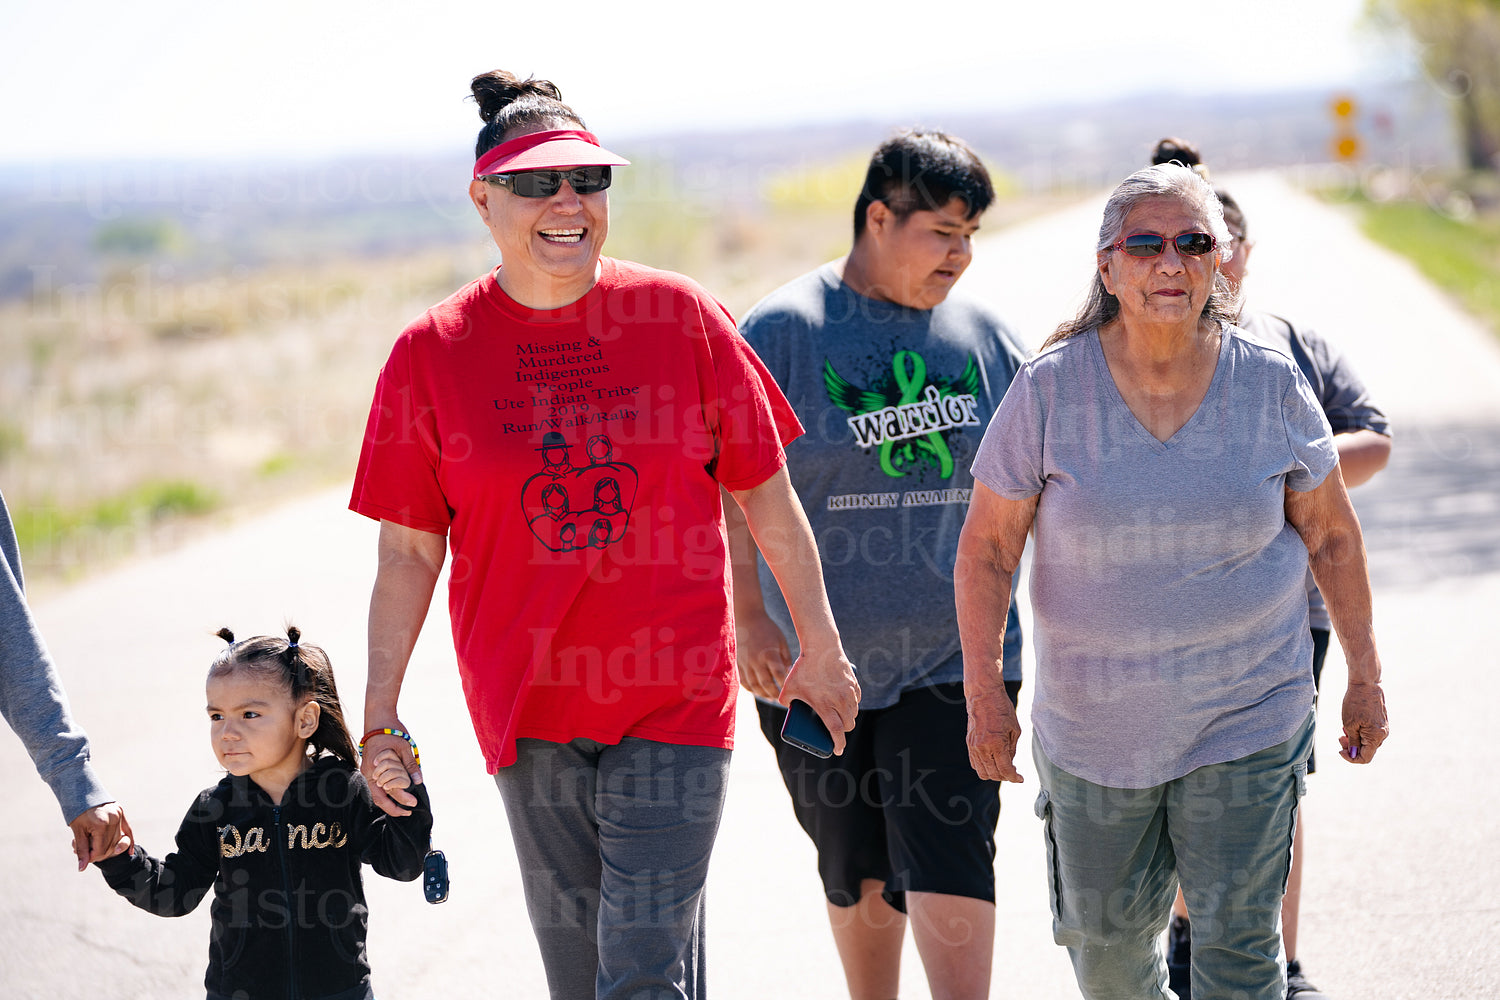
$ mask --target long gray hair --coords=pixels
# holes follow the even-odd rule
[[[1191,170],[1175,162],[1145,168],[1131,175],[1116,188],[1105,205],[1096,253],[1100,263],[1121,237],[1126,219],[1133,208],[1143,200],[1155,197],[1174,197],[1203,214],[1217,243],[1220,262],[1228,260],[1233,252],[1232,238],[1224,219],[1222,207],[1210,184]],[[1042,351],[1056,343],[1105,324],[1117,316],[1120,310],[1118,298],[1106,290],[1100,271],[1096,268],[1086,300],[1075,318],[1060,325],[1043,343]],[[1216,275],[1214,288],[1205,302],[1202,319],[1233,324],[1239,312],[1238,294],[1221,272]]]

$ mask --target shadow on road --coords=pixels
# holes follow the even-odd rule
[[[1410,587],[1449,578],[1500,572],[1500,424],[1477,423],[1399,427],[1389,466],[1371,482],[1353,492],[1369,551],[1372,582],[1376,588]]]

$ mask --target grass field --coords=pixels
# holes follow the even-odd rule
[[[112,272],[101,281],[35,288],[29,299],[0,304],[0,486],[13,513],[29,579],[43,582],[74,577],[145,549],[172,544],[185,531],[216,514],[244,509],[351,475],[373,380],[394,336],[412,316],[486,266],[487,252],[479,245],[420,253],[409,258],[336,261],[319,268],[242,268],[220,275],[178,282],[146,260]]]
[[[1410,259],[1428,279],[1454,296],[1466,310],[1483,320],[1496,335],[1500,337],[1500,205],[1480,202],[1466,198],[1441,202],[1437,207],[1425,198],[1374,200],[1362,194],[1336,199],[1346,201],[1359,213],[1362,229],[1373,240]]]

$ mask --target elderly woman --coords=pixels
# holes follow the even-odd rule
[[[1170,998],[1158,937],[1180,879],[1192,917],[1193,991],[1197,997],[1281,998],[1284,991],[1277,920],[1312,733],[1313,682],[1304,575],[1310,563],[1345,648],[1350,679],[1342,710],[1344,759],[1369,764],[1387,735],[1362,536],[1341,479],[1329,429],[1311,389],[1287,355],[1249,339],[1231,325],[1237,303],[1220,270],[1232,242],[1209,184],[1185,168],[1166,164],[1133,174],[1114,192],[1105,209],[1092,292],[1078,317],[1057,331],[1017,376],[975,457],[975,494],[960,542],[956,592],[964,654],[971,762],[981,776],[1020,782],[1014,761],[1020,727],[1002,683],[1001,654],[1011,579],[1029,531],[1036,532],[1032,581],[1037,659],[1033,754],[1042,784],[1036,810],[1045,821],[1056,940],[1068,947],[1084,997]]]
[[[397,712],[402,679],[448,549],[452,551],[449,604],[459,668],[480,748],[503,797],[552,997],[703,997],[703,885],[723,803],[737,692],[720,484],[733,494],[792,603],[802,654],[781,692],[814,706],[841,748],[857,712],[859,691],[829,611],[812,536],[784,469],[783,444],[801,431],[785,400],[716,300],[681,276],[603,257],[612,169],[627,162],[601,146],[551,83],[496,71],[472,81],[483,120],[469,195],[501,252],[502,264],[429,310],[400,336],[379,378],[351,502],[352,509],[381,521],[378,573],[371,600],[364,747],[398,749],[419,781],[413,739]],[[376,793],[386,811],[399,815],[403,805]]]

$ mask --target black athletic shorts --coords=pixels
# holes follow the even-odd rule
[[[931,892],[995,901],[994,835],[999,815],[999,783],[980,779],[969,762],[966,740],[967,715],[962,682],[912,689],[887,709],[861,710],[843,755],[822,760],[783,742],[779,734],[787,709],[757,699],[762,731],[773,747],[798,821],[814,843],[826,898],[835,906],[852,906],[859,902],[863,880],[883,881],[886,902],[905,913],[905,891]],[[1006,690],[1014,704],[1022,684],[1006,681]]]

